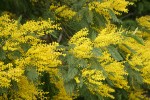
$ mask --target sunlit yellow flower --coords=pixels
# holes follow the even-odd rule
[[[71,51],[76,57],[81,58],[90,58],[92,54],[91,52],[92,48],[92,43],[90,39],[88,37],[87,39],[88,31],[85,27],[84,29],[83,29],[78,32],[70,39],[69,43],[74,45],[76,46],[72,49],[71,50]]]
[[[123,36],[122,38],[122,36],[115,26],[112,26],[108,24],[106,28],[101,30],[96,38],[95,37],[94,43],[95,47],[102,47],[109,46],[111,44],[118,44],[122,43]]]

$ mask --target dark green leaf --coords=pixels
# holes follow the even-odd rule
[[[18,30],[19,29],[21,24],[22,16],[21,14],[20,17],[18,18],[17,25]]]
[[[6,59],[6,54],[1,48],[0,50],[0,60],[2,60]]]
[[[113,56],[112,57],[118,61],[122,61],[124,59],[122,57],[118,51],[114,46],[108,46],[109,53]]]
[[[27,77],[29,80],[34,82],[37,81],[38,77],[38,74],[35,67],[29,67],[27,68],[25,73]]]
[[[134,39],[139,43],[143,45],[144,45],[144,43],[143,39],[137,36],[138,35],[131,34],[130,36]]]
[[[52,36],[57,39],[58,37],[56,34],[56,32],[54,32],[50,34],[52,35]]]
[[[75,81],[71,80],[73,81],[70,81],[66,83],[64,83],[65,88],[67,93],[71,95],[73,92],[76,86],[76,85]]]
[[[109,8],[109,13],[111,17],[114,22],[122,23],[121,20],[118,19],[114,12],[110,9]]]
[[[132,48],[125,44],[122,44],[133,53],[136,53],[136,51],[132,49]]]
[[[78,70],[79,69],[75,68],[70,67],[68,71],[67,78],[66,76],[66,81],[70,81],[70,80],[74,79],[74,77],[78,74]]]
[[[90,10],[89,10],[87,15],[85,15],[88,23],[92,24],[93,22],[93,12]]]
[[[93,56],[97,57],[102,56],[102,50],[99,48],[93,48],[92,52]]]
[[[8,89],[6,88],[0,88],[0,95],[4,94],[2,93],[7,93],[8,91]]]
[[[87,67],[88,61],[84,59],[78,59],[76,62],[76,64],[80,66],[82,68],[83,68]]]

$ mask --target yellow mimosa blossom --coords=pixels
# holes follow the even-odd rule
[[[97,86],[89,84],[87,84],[88,88],[91,92],[91,93],[96,94],[97,93],[104,97],[110,97],[112,99],[116,98],[115,97],[109,93],[115,92],[115,90],[108,86],[109,85],[103,84]]]
[[[43,71],[47,70],[52,67],[56,67],[57,65],[61,64],[61,61],[57,58],[61,55],[63,54],[59,52],[57,52],[57,49],[58,43],[53,43],[48,45],[44,44],[39,44],[35,46],[32,46],[27,52],[24,56],[25,56],[24,59],[19,59],[15,61],[18,66],[23,67],[27,66],[28,65],[36,66],[38,71],[41,72],[39,71]]]
[[[99,63],[100,61],[102,65],[108,64],[109,63],[115,60],[111,57],[111,55],[106,51],[101,54],[104,55],[99,57]]]
[[[13,68],[13,64],[12,63],[4,64],[5,63],[0,61],[0,87],[7,87],[7,88],[12,85],[9,83],[13,80],[19,82],[20,81],[20,77],[21,77],[24,71],[20,68],[16,67],[17,68]]]
[[[149,29],[150,31],[150,16],[148,15],[144,16],[143,16],[138,19],[137,20],[140,25],[145,27]]]
[[[49,18],[46,22],[46,20],[36,21],[32,20],[28,21],[24,24],[23,24],[21,28],[22,32],[26,32],[35,33],[40,36],[45,35],[43,34],[47,34],[53,32],[53,29],[61,29],[58,25],[54,25],[51,23],[53,23]]]
[[[108,73],[108,77],[113,83],[116,87],[121,88],[126,88],[124,89],[129,88],[127,79],[124,78],[124,75],[128,75],[128,74],[125,70],[123,65],[119,62],[115,61],[113,61],[113,62],[107,65],[103,66],[107,73]]]
[[[118,29],[114,26],[108,24],[106,28],[101,30],[98,35],[95,39],[94,42],[94,46],[97,47],[102,47],[109,46],[111,44],[118,44],[122,43],[122,40],[123,38],[119,30],[116,30]]]
[[[136,70],[137,71],[143,72],[141,74],[143,78],[143,81],[148,84],[150,84],[150,79],[149,81],[150,77],[150,73],[149,75],[150,71],[149,72],[150,65],[149,67],[150,63],[150,54],[149,49],[150,45],[150,41],[149,39],[150,35],[149,35],[144,32],[145,33],[141,32],[138,34],[145,35],[143,36],[147,38],[144,40],[144,45],[142,45],[138,43],[133,39],[132,38],[128,38],[123,42],[134,50],[136,51],[134,55],[131,54],[127,56],[127,60],[130,65],[130,67]]]
[[[83,71],[82,69],[82,77],[87,79],[89,83],[97,85],[101,85],[103,83],[101,81],[106,79],[104,78],[106,77],[104,77],[102,72],[98,70],[95,69],[91,70],[84,69]]]
[[[90,69],[83,69],[82,72],[82,76],[84,79],[84,83],[89,87],[87,88],[91,91],[90,92],[94,94],[97,93],[104,97],[106,97],[115,98],[110,94],[108,93],[114,92],[114,89],[111,88],[107,85],[103,84],[103,82],[101,81],[105,80],[105,78],[102,72],[102,71],[94,69],[88,70]]]
[[[19,88],[17,92],[15,92],[12,98],[20,99],[33,100],[37,100],[36,97],[37,95],[38,97],[38,90],[34,85],[33,83],[28,81],[28,79],[24,76],[23,75],[20,79],[20,81],[18,83],[18,88]]]
[[[64,100],[62,99],[67,100],[73,100],[71,96],[68,94],[67,93],[65,89],[62,77],[61,77],[59,73],[58,75],[59,70],[57,69],[49,69],[49,73],[53,76],[50,77],[50,82],[51,80],[53,84],[54,83],[57,89],[58,87],[59,91],[58,94],[53,96],[53,99],[56,100]],[[56,77],[57,75],[57,79]],[[72,93],[71,95],[73,95]]]
[[[63,18],[68,19],[72,19],[73,17],[74,15],[75,17],[76,12],[74,11],[70,8],[65,5],[61,6],[59,6],[51,5],[50,8],[50,10],[54,11],[57,15]]]
[[[110,19],[111,17],[109,14],[109,10],[111,10],[116,14],[120,15],[122,11],[123,12],[128,12],[128,9],[126,8],[129,4],[129,2],[125,0],[102,0],[101,2],[97,1],[90,2],[89,5],[89,10],[92,10],[93,9],[100,14],[101,14],[107,18],[105,19]]]
[[[88,37],[87,39],[88,31],[85,27],[84,29],[83,29],[79,31],[71,38],[69,42],[70,44],[74,44],[75,46],[72,50],[71,48],[71,52],[78,58],[90,58],[92,54],[91,52],[92,48],[92,43],[90,39]]]
[[[147,95],[144,95],[145,91],[143,90],[133,90],[135,91],[130,91],[129,98],[129,100],[149,100],[149,98],[145,96]]]
[[[16,20],[11,19],[9,15],[4,15],[0,17],[0,38],[3,38],[0,46],[2,51],[7,53],[7,60],[11,61],[13,63],[8,63],[8,64],[1,61],[0,62],[0,88],[9,88],[13,84],[10,82],[14,81],[16,82],[19,90],[17,91],[12,90],[14,94],[9,97],[13,99],[17,99],[36,100],[38,96],[39,97],[46,98],[42,96],[45,92],[43,93],[42,91],[38,90],[36,85],[31,82],[29,82],[27,77],[23,76],[25,71],[27,67],[35,67],[37,72],[39,72],[38,75],[41,75],[41,72],[46,71],[50,71],[51,67],[56,67],[61,64],[61,61],[59,60],[59,56],[64,54],[61,53],[61,49],[57,49],[57,46],[59,46],[59,44],[54,42],[49,44],[45,44],[41,43],[44,41],[40,40],[41,35],[47,34],[53,32],[54,29],[60,30],[61,28],[58,27],[58,25],[53,25],[53,23],[50,19],[46,20],[41,20],[37,21],[31,20],[23,24],[20,23],[19,28]],[[62,87],[63,82],[59,83]],[[63,93],[65,91],[64,87],[63,89]],[[54,75],[57,76],[57,74]]]
[[[80,83],[80,81],[78,77],[73,78],[75,79],[76,83]]]
[[[99,56],[99,61],[100,61],[102,66],[107,73],[108,75],[108,77],[116,87],[121,88],[125,88],[125,89],[129,88],[127,78],[126,80],[124,76],[129,74],[125,71],[124,67],[125,67],[122,62],[118,62],[112,58],[108,52],[104,52],[102,56],[100,58]]]

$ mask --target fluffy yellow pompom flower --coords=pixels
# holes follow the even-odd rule
[[[90,58],[92,54],[91,52],[92,48],[92,43],[90,39],[86,37],[88,34],[88,30],[85,28],[83,29],[78,32],[70,39],[69,44],[72,44],[76,46],[72,49],[71,50],[71,51],[76,57],[81,58]]]
[[[148,15],[141,17],[138,19],[137,20],[140,25],[145,27],[149,29],[150,31],[150,16]]]
[[[82,77],[87,79],[89,83],[99,85],[103,84],[102,83],[101,81],[106,79],[104,78],[106,77],[104,77],[102,72],[98,70],[92,69],[94,70],[89,70],[86,69],[82,70]]]
[[[18,82],[18,91],[14,93],[15,94],[12,96],[15,96],[11,98],[15,98],[20,99],[32,100],[36,100],[36,96],[38,96],[38,90],[34,85],[33,83],[28,81],[27,77],[23,76],[19,79],[21,80]]]
[[[57,51],[57,49],[58,43],[53,43],[48,45],[46,44],[39,44],[31,47],[24,56],[24,59],[21,58],[16,60],[15,61],[16,64],[21,67],[24,67],[28,65],[36,66],[38,71],[40,72],[42,71],[46,71],[50,69],[48,68],[55,67],[60,64],[61,64],[61,61],[57,58],[61,55],[63,54]]]
[[[106,28],[101,30],[100,31],[98,35],[95,39],[94,42],[94,46],[97,47],[102,47],[109,46],[111,44],[118,44],[122,42],[122,38],[123,40],[121,33],[120,35],[120,31],[118,31],[116,27],[108,24]]]
[[[102,56],[100,58],[99,56],[99,61],[100,61],[102,66],[107,73],[108,75],[108,77],[116,87],[121,88],[125,88],[125,89],[129,88],[127,79],[124,78],[125,75],[127,75],[129,74],[125,71],[123,63],[115,61],[113,58],[111,58],[110,54],[108,52],[104,52]]]
[[[112,81],[115,86],[119,88],[125,88],[125,89],[129,88],[128,83],[128,82],[124,77],[124,75],[128,75],[128,74],[125,70],[123,65],[119,62],[115,61],[113,61],[113,62],[109,64],[104,66],[104,68],[108,74],[108,78]]]
[[[10,86],[10,82],[13,80],[19,82],[20,81],[20,77],[21,77],[24,71],[20,68],[16,67],[17,68],[13,68],[13,64],[12,63],[4,64],[5,63],[0,61],[0,87],[9,87]]]
[[[84,83],[88,86],[88,90],[89,89],[91,93],[96,94],[97,93],[101,95],[102,96],[106,97],[115,98],[110,94],[108,93],[114,92],[114,89],[111,88],[107,85],[103,84],[103,82],[101,81],[105,80],[105,78],[103,74],[100,70],[92,69],[91,70],[87,69],[83,69],[82,72],[82,76],[84,79]]]
[[[109,98],[114,99],[114,96],[109,93],[115,92],[116,91],[107,85],[106,84],[102,84],[97,86],[91,84],[87,84],[88,88],[92,94],[97,94],[97,93],[104,97],[111,97]]]
[[[73,17],[74,15],[75,17],[76,12],[72,10],[72,9],[65,5],[58,7],[60,6],[56,6],[52,5],[50,6],[50,10],[54,11],[57,15],[58,13],[58,17],[59,16],[66,19],[72,19]]]
[[[106,20],[111,19],[110,13],[109,10],[112,10],[115,14],[120,15],[122,11],[123,12],[128,12],[127,8],[126,8],[129,4],[129,2],[125,0],[102,0],[101,2],[97,1],[90,2],[88,6],[89,6],[89,10],[93,10],[93,9],[100,14],[104,16],[106,17],[104,18],[108,19]]]

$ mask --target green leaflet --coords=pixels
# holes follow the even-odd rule
[[[122,23],[122,21],[118,19],[114,12],[110,9],[109,8],[109,13],[111,17],[114,22]]]
[[[89,88],[85,85],[82,85],[84,86],[80,89],[80,93],[81,95],[84,99],[85,100],[98,100],[98,99],[97,95],[92,94],[88,89]]]
[[[27,77],[30,81],[36,82],[38,78],[38,74],[35,67],[28,67],[25,72],[25,73]]]
[[[105,27],[105,26],[107,22],[104,16],[101,15],[95,12],[92,13],[94,13],[94,17],[93,22],[95,23],[96,27]]]
[[[59,36],[58,35],[62,34],[57,32],[58,31],[53,31],[55,32],[50,33],[51,36],[57,39],[58,39]],[[48,33],[47,35],[49,35]]]
[[[125,44],[122,44],[133,53],[136,53],[136,51],[132,49],[132,48]]]
[[[68,54],[66,58],[68,58],[66,60],[69,66],[72,65],[76,64],[75,63],[75,57],[73,55],[69,54]]]
[[[95,39],[97,35],[97,31],[96,33],[93,29],[91,32],[88,32],[92,34],[89,34],[89,36],[92,41],[95,40]]]
[[[78,74],[78,70],[79,69],[75,68],[70,67],[68,71],[67,76],[65,80],[68,81],[73,80],[71,79],[75,79],[73,78]]]
[[[0,95],[4,94],[2,93],[7,93],[8,91],[8,89],[6,88],[0,88]]]
[[[129,34],[124,34],[125,36],[133,38],[135,40],[140,44],[144,45],[144,40],[140,37],[136,35],[136,33],[138,29],[137,27],[131,35],[131,33]]]
[[[18,91],[18,86],[16,81],[12,80],[11,83],[12,84],[11,88],[16,91]]]
[[[21,24],[22,16],[23,15],[20,15],[17,22],[17,29],[19,29]]]
[[[92,53],[94,57],[97,57],[102,56],[102,50],[99,48],[93,48]]]
[[[78,59],[76,62],[77,66],[79,63],[79,67],[84,68],[86,68],[88,65],[88,61],[84,59]]]
[[[86,0],[72,0],[73,2],[72,8],[76,10],[80,10],[78,9],[83,7],[82,6],[85,4]]]
[[[108,46],[109,53],[110,53],[112,57],[118,61],[122,61],[123,59],[119,52],[115,47],[110,45],[111,46]]]
[[[143,79],[140,72],[136,71],[137,70],[132,69],[128,63],[125,63],[126,69],[129,74],[128,75],[128,79],[129,85],[135,88],[136,86],[136,88],[140,88],[140,85],[144,84],[143,83]]]
[[[17,59],[21,57],[22,55],[20,51],[18,50],[17,50],[10,52],[10,53],[12,57],[11,58],[13,57],[13,59]]]
[[[87,10],[87,15],[85,16],[87,20],[88,23],[91,24],[93,23],[93,12],[89,10],[88,12]]]
[[[22,49],[26,52],[30,49],[31,45],[24,43],[22,43],[21,46]]]
[[[143,45],[144,45],[144,43],[143,39],[137,36],[138,35],[131,34],[130,37],[132,37],[134,39],[139,43]]]
[[[6,59],[6,52],[5,54],[4,50],[0,49],[0,60],[2,60]]]
[[[73,92],[76,86],[76,84],[74,80],[72,80],[70,81],[65,83],[64,85],[67,93],[71,95]]]

